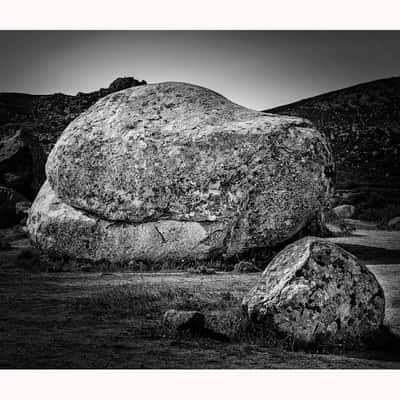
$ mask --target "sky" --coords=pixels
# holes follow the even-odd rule
[[[210,88],[237,103],[255,109],[267,109],[326,92],[377,79],[400,75],[400,31],[0,31],[0,92],[20,92],[37,94],[90,92],[108,86],[116,77],[129,76],[152,83],[166,81],[188,82]]]

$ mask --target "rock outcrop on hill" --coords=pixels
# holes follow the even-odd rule
[[[103,98],[72,122],[66,129],[49,156],[46,167],[48,181],[36,200],[28,223],[33,241],[45,250],[75,257],[96,260],[104,258],[114,261],[174,259],[204,259],[216,254],[230,256],[255,248],[274,246],[289,239],[312,220],[330,202],[334,166],[329,146],[324,136],[307,121],[298,118],[268,115],[239,106],[213,91],[189,84],[167,82],[128,89]]]
[[[35,197],[45,179],[44,167],[48,154],[62,132],[70,122],[102,97],[119,90],[134,86],[143,85],[146,81],[139,81],[133,78],[117,78],[108,88],[89,93],[78,93],[75,97],[59,93],[51,95],[33,95],[18,93],[0,93],[0,184],[19,191],[31,200]]]
[[[400,101],[400,78],[392,78],[374,81],[335,91],[306,99],[290,104],[267,110],[264,112],[297,116],[309,119],[320,131],[325,133],[331,142],[337,170],[336,186],[339,202],[359,204],[358,210],[367,208],[372,210],[358,214],[361,218],[389,219],[395,215],[383,215],[375,210],[383,209],[389,203],[400,204],[400,109],[398,105]]]
[[[263,326],[266,331],[273,332],[282,337],[291,337],[294,341],[302,344],[331,343],[343,343],[351,346],[358,345],[378,332],[382,326],[384,319],[385,302],[383,290],[373,274],[352,255],[333,243],[314,237],[306,237],[286,247],[268,264],[259,283],[243,298],[244,311],[252,322]]]

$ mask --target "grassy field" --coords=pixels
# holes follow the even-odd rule
[[[400,368],[399,350],[393,349],[357,352],[337,352],[328,354],[284,350],[278,346],[272,347],[246,340],[225,342],[206,337],[175,336],[164,330],[161,321],[163,313],[170,308],[200,310],[206,315],[210,328],[227,333],[234,327],[240,313],[240,303],[243,296],[255,283],[259,277],[259,273],[218,273],[211,275],[164,271],[156,273],[115,272],[111,273],[93,272],[46,273],[30,271],[26,264],[18,267],[18,257],[27,240],[17,235],[13,239],[13,248],[0,252],[0,368]],[[346,247],[352,246],[355,253],[366,262],[384,288],[387,302],[386,321],[394,332],[400,333],[400,258],[384,249],[395,251],[400,247],[399,232],[394,232],[390,238],[386,237],[388,249],[382,247],[379,231],[356,232],[352,239],[342,238]],[[359,239],[362,235],[362,245]]]

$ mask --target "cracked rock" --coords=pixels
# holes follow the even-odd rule
[[[244,297],[242,305],[250,320],[257,324],[263,323],[266,329],[303,344],[323,343],[338,344],[336,343],[356,344],[378,331],[383,326],[385,303],[383,290],[373,274],[351,254],[334,244],[319,238],[307,237],[288,246],[277,255],[266,268],[259,283]]]

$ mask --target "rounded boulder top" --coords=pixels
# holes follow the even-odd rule
[[[240,222],[248,231],[285,229],[284,238],[288,232],[294,232],[317,210],[323,206],[331,194],[334,166],[329,145],[324,136],[307,121],[299,118],[261,113],[236,104],[209,89],[185,83],[166,82],[129,88],[102,98],[67,127],[50,154],[46,167],[47,177],[52,188],[64,203],[108,220],[140,223],[165,219],[183,221],[218,221],[230,223],[233,230]]]

